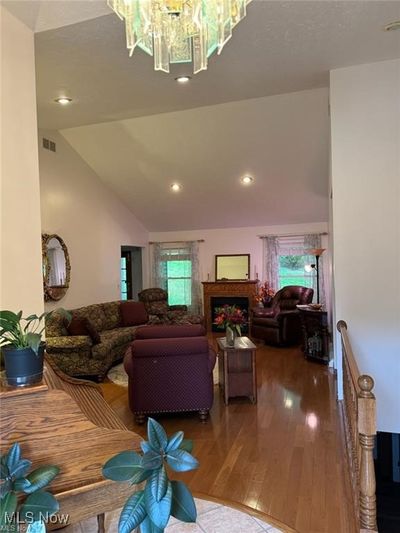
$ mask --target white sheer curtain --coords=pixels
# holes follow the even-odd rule
[[[153,250],[152,275],[152,283],[154,287],[159,287],[168,291],[170,304],[185,303],[188,307],[189,313],[198,314],[201,312],[201,289],[199,267],[199,245],[197,241],[186,241],[188,242],[164,243],[153,243]]]
[[[152,286],[160,288],[167,290],[167,266],[164,254],[164,251],[161,243],[154,243],[153,246],[152,276]]]
[[[306,235],[280,236],[269,236],[263,237],[263,246],[264,250],[263,254],[264,260],[263,270],[264,274],[264,280],[269,282],[273,289],[278,290],[284,281],[284,274],[280,280],[279,264],[280,256],[304,256],[304,264],[316,264],[315,256],[308,254],[309,249],[321,248],[321,234],[308,234]],[[319,266],[320,303],[325,304],[325,290],[323,260],[320,257]],[[314,301],[316,301],[316,277],[315,272],[308,275],[304,273],[305,277],[304,281],[306,286],[311,286],[314,290]],[[291,276],[300,276],[298,271]]]
[[[265,281],[268,281],[270,285],[273,289],[278,290],[279,286],[279,250],[278,237],[274,236],[268,236],[263,238],[264,256],[264,277]]]
[[[202,305],[201,292],[202,294],[200,277],[199,258],[199,243],[195,241],[188,242],[189,252],[192,268],[192,281],[191,288],[192,292],[191,305],[190,311],[194,314],[201,314]]]

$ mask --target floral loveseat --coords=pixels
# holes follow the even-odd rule
[[[198,323],[202,321],[202,317],[186,315],[181,309],[177,316],[165,315],[160,311],[156,314],[148,314],[144,302],[124,301],[116,301],[107,303],[95,304],[68,311],[73,316],[70,324],[62,310],[53,312],[46,321],[46,352],[50,361],[67,374],[74,377],[84,377],[102,381],[112,365],[122,359],[127,348],[134,339],[137,328],[155,324],[183,324]]]
[[[141,306],[136,309],[137,318],[132,320],[125,320],[121,312],[122,302],[117,301],[100,304],[95,304],[69,311],[74,319],[88,319],[98,335],[99,339],[95,339],[88,334],[83,335],[69,334],[65,314],[59,311],[54,311],[46,321],[46,352],[53,363],[64,372],[71,376],[94,378],[101,381],[114,362],[122,359],[126,349],[134,338],[136,327],[148,323],[148,315],[142,304],[135,302],[136,306]]]

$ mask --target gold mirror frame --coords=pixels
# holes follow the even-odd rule
[[[42,234],[42,260],[43,282],[44,297],[45,301],[53,300],[58,301],[64,297],[69,287],[70,281],[70,273],[71,267],[68,249],[62,238],[56,234]],[[64,253],[65,261],[65,267],[66,275],[64,284],[59,286],[53,286],[49,285],[50,273],[50,266],[47,253],[47,246],[49,241],[54,238],[58,240]]]
[[[216,281],[248,281],[250,278],[250,254],[224,254],[215,256],[215,277]]]

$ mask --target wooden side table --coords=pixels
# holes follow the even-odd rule
[[[328,320],[326,311],[309,308],[305,306],[297,306],[298,310],[299,310],[303,337],[303,350],[306,358],[327,364],[329,363],[329,341]]]
[[[225,338],[219,338],[217,342],[219,347],[218,359],[219,369],[219,382],[220,386],[223,391],[225,404],[229,404],[229,398],[240,396],[248,396],[254,405],[257,401],[256,366],[256,347],[248,337],[236,337],[234,346],[227,346]]]

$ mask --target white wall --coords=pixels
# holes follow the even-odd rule
[[[143,253],[144,281],[146,284],[148,232],[126,206],[100,181],[96,175],[57,131],[40,131],[40,144],[39,151],[42,228],[43,233],[57,233],[64,240],[69,250],[71,265],[71,280],[70,287],[65,297],[58,302],[50,302],[45,305],[48,309],[61,306],[68,309],[90,304],[120,299],[120,254],[122,245],[144,247]],[[43,136],[56,142],[57,149],[56,153],[41,148]]]
[[[379,431],[400,432],[400,224],[400,60],[393,60],[331,71],[332,168],[335,301],[336,318],[347,322],[351,340],[360,370],[375,377],[378,415],[378,427]]]
[[[39,179],[37,148],[37,130],[34,53],[34,38],[32,32],[0,5],[1,27],[1,194],[1,308],[17,311],[22,309],[26,315],[43,312],[43,292],[41,272],[41,241]]]
[[[258,236],[269,234],[279,235],[288,234],[300,234],[316,232],[326,232],[328,228],[328,223],[323,222],[319,223],[297,224],[266,226],[223,229],[210,229],[168,232],[150,232],[150,241],[194,240],[203,238],[205,242],[199,244],[199,257],[200,277],[201,281],[215,281],[215,255],[222,254],[250,254],[250,279],[256,279],[256,273],[260,279],[264,281],[263,268],[263,249],[262,240]],[[327,247],[327,236],[322,236],[323,247]],[[322,259],[327,260],[328,255],[324,254]]]

